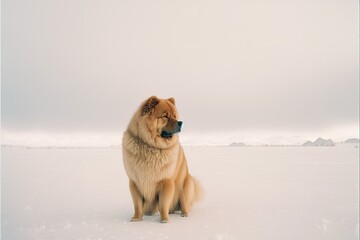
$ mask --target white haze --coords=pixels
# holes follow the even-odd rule
[[[215,136],[215,142],[227,143],[232,135],[236,135],[235,140],[259,142],[270,142],[269,138],[289,138],[289,142],[306,140],[319,136],[341,140],[348,137],[358,137],[359,119],[358,2],[346,0],[316,1],[245,1],[142,1],[87,1],[7,0],[2,2],[2,80],[1,84],[3,142],[8,143],[19,137],[35,133],[49,135],[64,134],[70,139],[75,132],[91,139],[97,134],[121,135],[134,111],[145,98],[154,95],[165,98],[175,97],[181,118],[184,122],[184,137],[197,142],[208,139],[208,135]],[[20,144],[31,140],[24,138]]]

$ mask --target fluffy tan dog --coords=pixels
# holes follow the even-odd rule
[[[122,147],[123,151],[123,160],[126,172],[129,178],[129,185],[135,212],[131,221],[141,221],[144,213],[151,216],[159,210],[162,224],[168,222],[169,214],[180,210],[183,217],[187,216],[194,201],[200,199],[201,191],[199,184],[189,173],[187,163],[183,149],[180,144],[176,133],[180,132],[181,128],[182,122],[178,120],[178,115],[174,98],[162,99],[153,96],[143,102],[132,118],[124,135]]]

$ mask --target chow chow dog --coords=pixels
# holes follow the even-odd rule
[[[124,167],[129,178],[129,186],[135,211],[131,221],[141,221],[144,214],[148,215],[152,215],[159,211],[160,213],[160,223],[166,223],[169,219],[169,213],[173,213],[176,211],[181,211],[181,216],[187,217],[193,203],[201,197],[201,188],[198,182],[189,174],[188,167],[184,152],[179,142],[178,134],[181,130],[182,122],[178,120],[178,113],[175,104],[175,98],[163,99],[152,96],[140,105],[140,106],[133,116],[123,136],[122,146]]]

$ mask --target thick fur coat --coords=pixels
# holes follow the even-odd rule
[[[179,142],[178,136],[176,133],[180,131],[182,122],[178,121],[178,115],[174,99],[160,99],[154,96],[143,102],[132,118],[123,136],[123,160],[125,169],[129,179],[130,192],[132,197],[135,211],[132,221],[141,221],[144,214],[152,215],[158,211],[160,212],[160,222],[167,222],[169,218],[169,214],[180,210],[182,216],[187,216],[193,203],[201,197],[201,189],[197,181],[189,174],[188,167],[184,152]]]

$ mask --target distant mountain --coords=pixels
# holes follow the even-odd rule
[[[326,140],[322,138],[319,138],[314,141],[315,142],[308,141],[301,145],[304,146],[335,146],[334,142],[330,139]]]
[[[313,145],[314,143],[310,141],[309,141],[306,142],[301,145],[304,146],[315,146]]]
[[[353,143],[358,144],[359,144],[360,140],[357,138],[350,138],[352,139],[348,139],[343,143],[348,143],[355,144]]]
[[[330,139],[326,140],[321,138],[317,138],[319,139],[315,140],[314,145],[317,146],[333,146],[335,145],[333,141]]]
[[[229,147],[242,147],[247,146],[245,143],[239,142],[234,142],[230,144]]]

